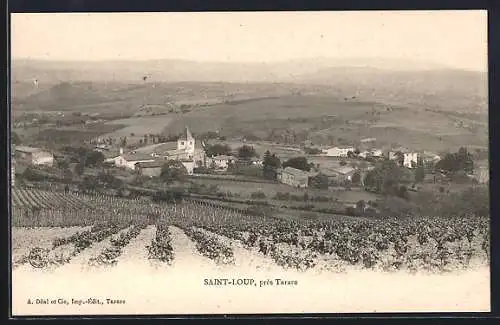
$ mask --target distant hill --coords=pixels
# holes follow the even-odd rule
[[[50,106],[52,102],[71,102],[71,98],[86,96],[85,105],[110,100],[121,100],[131,95],[126,88],[133,84],[145,89],[133,91],[135,96],[144,95],[151,92],[149,83],[166,83],[187,82],[210,83],[216,82],[250,84],[255,83],[286,83],[290,86],[276,86],[281,89],[286,88],[309,92],[312,84],[330,88],[331,92],[347,98],[357,97],[359,99],[405,105],[428,106],[441,109],[485,113],[487,109],[487,73],[453,69],[443,66],[406,60],[370,59],[364,58],[342,59],[319,58],[272,63],[248,63],[196,62],[180,60],[120,61],[98,62],[64,62],[33,60],[13,60],[12,65],[12,82],[14,102],[29,98],[28,102],[37,101],[46,102]],[[39,80],[39,86],[35,89],[33,79]],[[258,96],[258,87],[254,87],[253,96]],[[110,89],[110,84],[122,84],[114,89]],[[269,86],[264,87],[269,93]]]

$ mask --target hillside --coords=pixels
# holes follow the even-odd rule
[[[177,113],[163,133],[175,133],[186,125],[199,132],[217,130],[229,137],[253,136],[283,143],[296,143],[308,139],[316,143],[329,144],[355,141],[361,137],[377,137],[381,145],[388,145],[397,141],[403,146],[440,150],[465,145],[487,147],[488,133],[487,74],[479,72],[456,70],[441,66],[413,64],[404,60],[347,60],[335,61],[320,58],[313,60],[298,60],[280,63],[203,63],[178,60],[166,60],[135,62],[84,62],[14,61],[12,66],[13,78],[13,116],[20,112],[33,111],[73,111],[123,115],[142,115],[156,113]],[[33,82],[35,78],[39,80],[38,89]]]
[[[242,90],[247,94],[249,84],[263,84],[259,87],[253,87],[251,96],[261,96],[257,93],[272,86],[272,91],[295,88],[301,91],[311,91],[311,85],[325,86],[329,92],[348,97],[356,96],[364,100],[390,102],[396,104],[428,105],[448,110],[473,111],[487,111],[487,74],[482,72],[466,71],[406,60],[352,59],[336,60],[319,58],[317,59],[297,60],[275,63],[240,63],[194,62],[179,60],[88,62],[62,62],[23,60],[13,60],[12,67],[13,98],[17,101],[35,93],[28,91],[34,79],[39,80],[39,89],[55,88],[43,96],[52,97],[55,102],[64,101],[65,96],[73,97],[72,90],[67,89],[67,83],[84,83],[83,87],[93,87],[87,83],[95,84],[95,88],[105,93],[106,100],[130,97],[135,98],[148,95],[153,98],[157,97],[150,83],[159,85],[167,83],[217,83],[218,91],[237,93]],[[90,89],[86,89],[82,96],[87,97],[90,103],[103,100],[103,94],[97,95]],[[172,89],[161,87],[155,91],[173,93]],[[189,98],[197,97],[199,89],[193,88]],[[129,92],[128,86],[135,87],[133,94]],[[288,84],[277,87],[275,83]],[[237,86],[227,85],[235,82]],[[141,84],[144,88],[141,94]]]

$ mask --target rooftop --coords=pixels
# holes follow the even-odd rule
[[[187,140],[194,139],[188,127],[186,125],[186,127],[183,133],[180,138],[180,140]]]
[[[153,161],[149,162],[140,162],[136,163],[135,167],[146,168],[160,168],[167,162],[163,161]]]
[[[32,153],[44,151],[43,149],[31,147],[25,146],[16,146],[15,149],[15,151],[30,153]]]
[[[126,153],[122,155],[123,159],[124,159],[128,161],[138,161],[151,160],[155,159],[149,154],[139,153],[132,154],[134,153]]]
[[[342,166],[342,167],[322,169],[322,173],[326,174],[330,174],[332,173],[345,175],[355,171],[356,169],[353,168],[349,166]]]
[[[308,174],[307,172],[291,167],[287,167],[283,169],[282,172],[294,175],[295,176],[307,176]]]
[[[237,159],[233,156],[224,155],[220,155],[218,156],[212,157],[212,159],[219,160],[233,160]]]

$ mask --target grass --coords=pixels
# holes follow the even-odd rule
[[[121,128],[123,128],[123,125],[109,125],[101,124],[86,128],[81,127],[55,128],[43,129],[39,130],[37,129],[26,132],[26,142],[35,145],[51,148],[58,145],[70,145],[81,146],[83,142],[88,141],[94,138]],[[23,134],[22,130],[20,134]]]
[[[426,106],[427,97],[416,103],[408,99],[407,103],[400,101],[387,110],[387,105],[379,104],[385,100],[375,96],[346,101],[343,97],[347,94],[339,94],[332,88],[317,86],[318,90],[312,91],[314,87],[282,84],[244,84],[189,82],[181,83],[129,83],[68,82],[55,85],[45,86],[35,92],[27,85],[16,85],[14,111],[50,110],[98,112],[103,115],[112,113],[118,116],[142,114],[145,106],[155,111],[169,114],[172,109],[179,113],[181,104],[197,104],[202,106],[189,108],[189,112],[166,117],[162,116],[157,123],[152,120],[137,118],[118,122],[129,126],[112,135],[130,137],[130,133],[141,134],[148,132],[162,131],[167,134],[179,134],[187,124],[194,133],[217,131],[229,138],[255,135],[261,138],[268,138],[273,133],[272,139],[281,143],[287,142],[285,135],[296,134],[295,144],[309,138],[316,144],[334,145],[341,144],[355,144],[363,137],[377,137],[376,146],[402,145],[412,149],[440,151],[454,149],[464,145],[487,147],[487,114],[465,114],[447,108],[448,98],[442,98],[440,105]],[[293,88],[305,90],[312,90],[310,95],[290,95]],[[386,104],[391,100],[386,98]]]
[[[192,181],[198,184],[205,184],[206,186],[217,185],[220,192],[230,192],[233,194],[238,194],[245,199],[252,199],[251,197],[252,193],[258,192],[262,192],[267,196],[262,200],[270,200],[274,198],[278,192],[284,193],[287,192],[293,195],[303,196],[305,192],[310,196],[325,196],[335,198],[341,202],[354,203],[360,200],[373,201],[379,197],[375,194],[356,189],[350,191],[340,190],[322,190],[309,188],[305,190],[303,189],[299,189],[279,183],[255,183],[232,181],[227,181],[203,179],[204,180],[194,180]]]

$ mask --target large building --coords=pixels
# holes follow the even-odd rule
[[[348,157],[348,153],[350,152],[354,153],[355,152],[355,148],[351,146],[339,146],[341,147],[337,147],[329,148],[325,150],[323,150],[323,152],[326,156],[335,157]]]
[[[230,164],[234,164],[235,163],[237,159],[235,157],[231,156],[224,155],[220,155],[218,156],[214,156],[210,158],[207,159],[207,166],[210,168],[222,170],[227,170]]]
[[[114,163],[116,166],[136,170],[136,164],[141,163],[163,164],[165,162],[169,160],[176,160],[181,162],[186,167],[188,174],[192,174],[195,167],[204,166],[205,164],[205,153],[203,147],[199,144],[197,144],[195,139],[187,127],[186,128],[182,136],[175,142],[168,142],[137,149],[128,153],[124,153],[122,148],[119,153],[106,159],[106,162]]]
[[[14,149],[16,159],[20,161],[26,162],[35,165],[43,165],[52,166],[54,162],[54,158],[53,154],[49,152],[39,148],[28,147],[24,146],[16,146]]]
[[[282,183],[295,187],[300,188],[304,188],[308,187],[309,178],[310,174],[304,171],[291,167],[287,167],[283,169],[278,171],[278,180]]]

